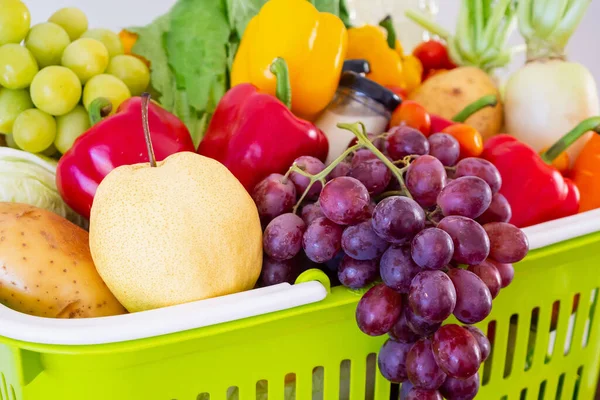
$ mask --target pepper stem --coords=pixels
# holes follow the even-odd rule
[[[270,67],[270,71],[275,75],[276,81],[276,96],[288,109],[291,108],[292,100],[291,86],[289,76],[289,70],[286,62],[282,57],[277,57],[273,62]]]
[[[541,158],[545,163],[550,164],[563,152],[572,144],[587,132],[592,131],[600,134],[600,116],[592,117],[585,120],[580,123],[574,128],[562,137],[545,152],[541,154]]]
[[[389,15],[382,19],[379,23],[379,25],[384,28],[387,32],[387,41],[388,45],[391,49],[395,50],[396,46],[396,34],[395,29],[393,25],[393,21],[391,16]]]
[[[103,97],[99,97],[92,101],[90,104],[88,113],[91,126],[93,126],[99,122],[105,117],[109,115],[112,110],[112,105],[109,99]]]
[[[152,143],[148,119],[148,113],[150,98],[151,97],[149,93],[146,92],[141,95],[142,100],[141,103],[142,121],[145,139],[149,158],[149,162],[151,167],[156,167],[157,165]]]
[[[497,95],[487,95],[482,97],[468,105],[461,111],[452,118],[452,121],[458,123],[463,123],[471,116],[482,109],[488,107],[495,107],[498,102]]]

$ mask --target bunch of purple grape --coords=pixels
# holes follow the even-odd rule
[[[500,193],[501,177],[494,165],[480,158],[465,158],[459,161],[459,144],[451,135],[437,133],[427,138],[417,130],[402,126],[393,128],[386,136],[350,143],[348,152],[328,166],[313,157],[299,157],[286,175],[272,174],[255,186],[253,197],[265,226],[263,239],[265,259],[261,281],[265,285],[294,280],[306,259],[336,273],[341,284],[352,289],[369,288],[359,302],[356,313],[358,327],[370,336],[390,335],[379,353],[378,364],[381,372],[390,382],[403,383],[401,399],[435,399],[462,400],[474,398],[479,388],[478,368],[490,353],[490,343],[480,330],[469,325],[483,321],[491,312],[493,298],[512,281],[514,273],[512,264],[524,258],[528,251],[528,243],[523,231],[508,223],[511,217],[510,205]],[[454,324],[441,325],[452,315],[465,326]]]

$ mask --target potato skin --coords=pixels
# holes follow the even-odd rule
[[[437,74],[428,79],[420,86],[410,94],[409,98],[421,104],[429,113],[438,115],[447,119],[452,118],[469,104],[486,95],[494,94],[501,100],[500,92],[491,77],[482,70],[475,67],[461,67],[443,73]],[[465,121],[480,132],[484,140],[500,132],[503,124],[503,107],[500,101],[495,107],[489,107],[479,111]]]
[[[91,257],[88,241],[88,232],[56,214],[30,205],[2,202],[0,206],[0,303],[19,312],[42,317],[61,318],[84,318],[117,315],[127,312],[112,294],[97,272]]]

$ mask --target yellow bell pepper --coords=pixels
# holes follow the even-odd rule
[[[402,58],[403,62],[403,81],[404,87],[408,93],[412,92],[415,89],[420,85],[422,81],[423,67],[421,61],[416,57],[412,55],[407,55]]]
[[[276,78],[270,71],[271,64],[275,58],[282,57],[288,64],[292,98],[292,111],[301,118],[312,119],[326,107],[332,99],[337,88],[347,48],[347,31],[342,21],[335,15],[318,11],[311,3],[305,0],[270,0],[264,5],[256,16],[251,19],[242,37],[241,42],[233,63],[231,75],[231,84],[250,83],[256,86],[261,91],[275,95],[276,87]]]
[[[370,66],[370,72],[367,77],[383,86],[399,86],[403,87],[402,62],[400,54],[388,46],[386,35],[380,27],[372,25],[365,25],[360,27],[356,27],[348,29],[348,50],[346,54],[346,59],[364,59],[368,61]]]

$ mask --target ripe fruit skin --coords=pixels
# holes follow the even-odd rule
[[[258,280],[263,259],[261,226],[257,210],[250,196],[236,178],[221,163],[188,151],[172,154],[153,168],[146,163],[117,167],[103,179],[96,192],[90,216],[90,250],[98,271],[114,294],[130,312],[141,311],[224,295],[251,289]]]

